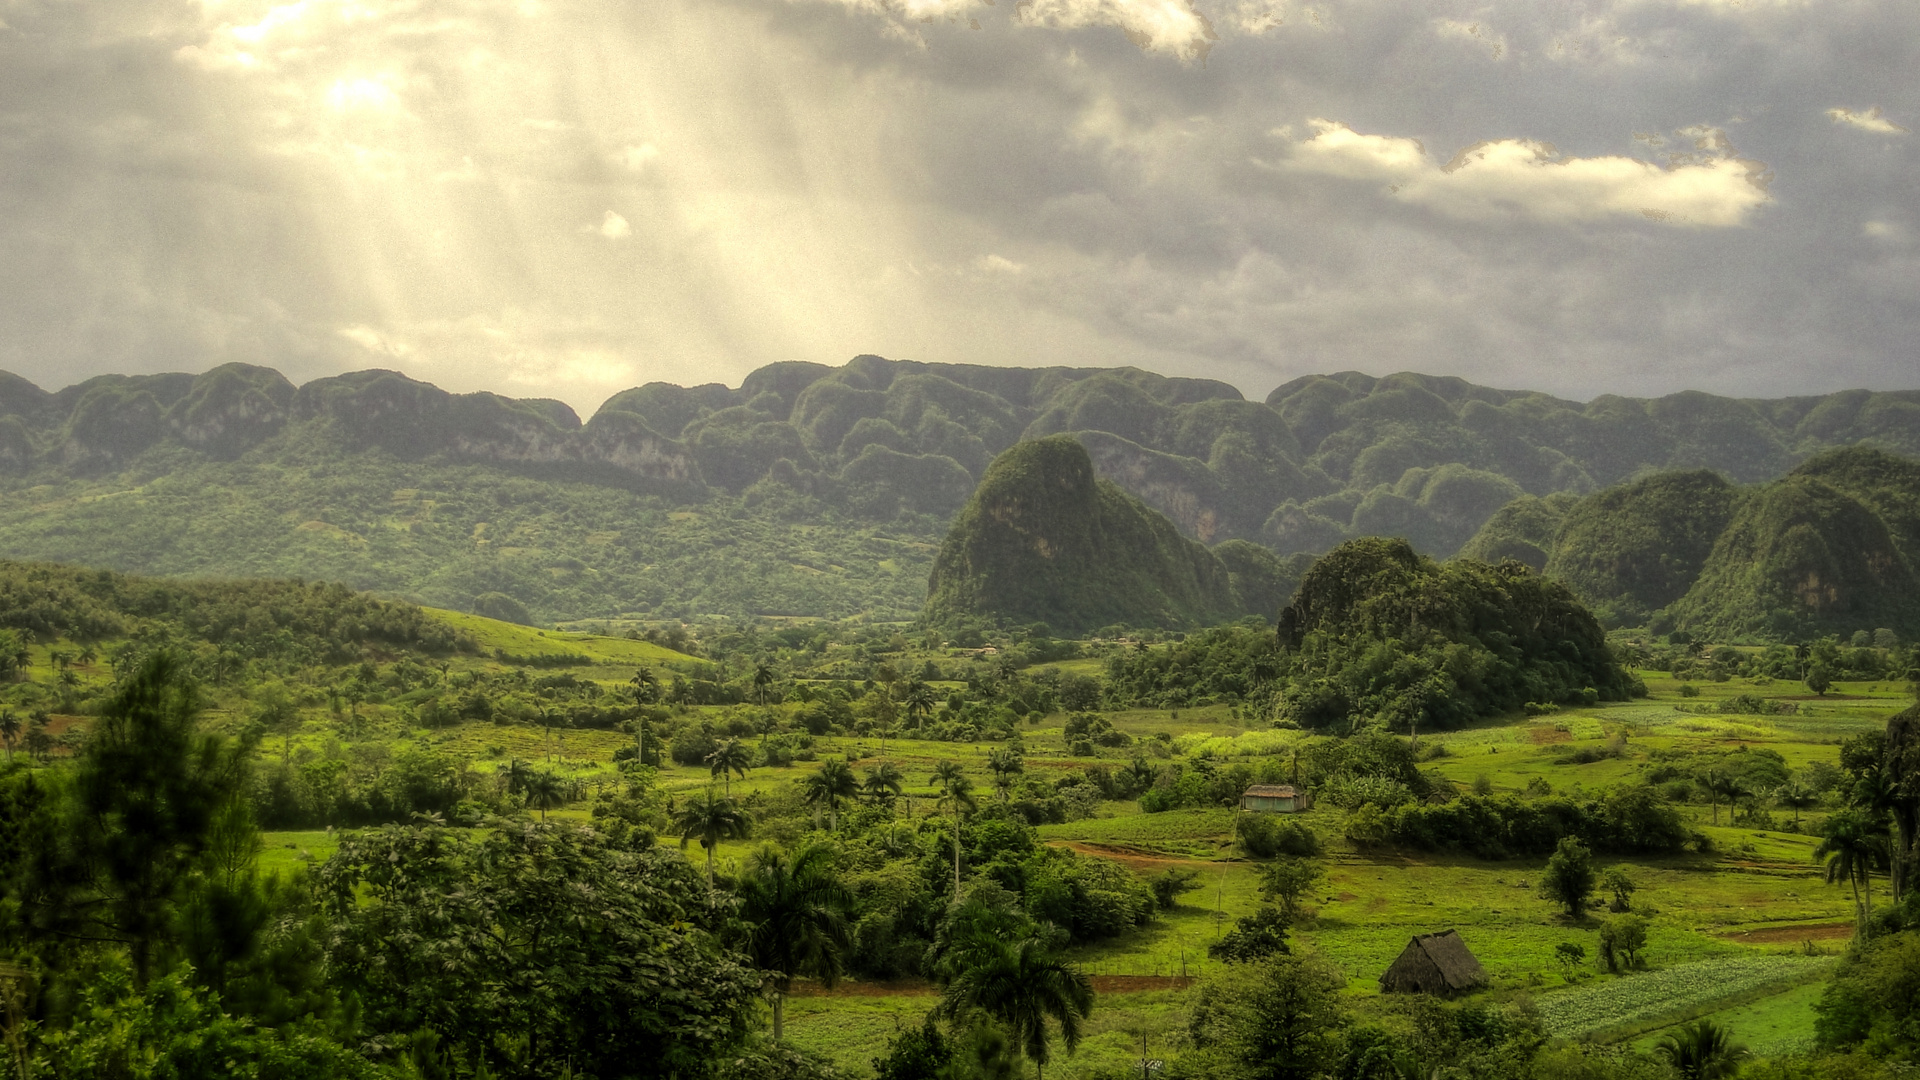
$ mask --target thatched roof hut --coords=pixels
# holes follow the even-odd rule
[[[1242,809],[1248,811],[1290,813],[1301,811],[1310,807],[1311,799],[1290,785],[1253,785],[1246,789],[1241,800]]]
[[[1416,935],[1398,958],[1379,979],[1380,991],[1439,994],[1457,993],[1485,985],[1488,979],[1485,971],[1453,928],[1432,934]]]

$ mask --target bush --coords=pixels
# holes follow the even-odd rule
[[[1321,846],[1318,836],[1302,822],[1294,819],[1255,813],[1243,813],[1235,820],[1235,836],[1245,854],[1255,858],[1270,858],[1280,855],[1299,857],[1310,857],[1320,854]]]
[[[676,733],[670,743],[669,755],[675,763],[688,766],[698,766],[704,764],[707,757],[717,749],[718,742],[704,726],[693,725],[687,727]]]
[[[1164,910],[1170,910],[1177,906],[1179,895],[1202,888],[1199,871],[1185,867],[1173,867],[1148,879],[1148,886],[1158,906]]]

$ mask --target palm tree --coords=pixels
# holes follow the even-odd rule
[[[1131,789],[1143,792],[1151,788],[1157,779],[1160,772],[1142,757],[1136,757],[1128,767],[1122,771],[1122,776],[1126,778]]]
[[[762,662],[756,664],[752,677],[752,682],[755,689],[756,699],[763,709],[766,704],[766,696],[769,688],[775,680],[775,674],[766,663]]]
[[[752,856],[735,889],[741,901],[740,918],[747,927],[747,949],[755,967],[773,975],[769,982],[775,1043],[783,1039],[783,1004],[795,976],[813,976],[831,988],[843,971],[845,955],[851,944],[847,919],[854,901],[851,893],[838,879],[833,868],[834,852],[829,845],[808,844],[789,857],[769,844]]]
[[[1750,1055],[1746,1047],[1732,1043],[1728,1030],[1707,1020],[1701,1020],[1685,1025],[1662,1038],[1656,1048],[1657,1053],[1672,1067],[1682,1080],[1718,1080],[1735,1075],[1742,1060]]]
[[[8,762],[11,763],[15,744],[23,729],[21,722],[12,709],[0,710],[0,739],[3,739],[6,747]]]
[[[529,774],[524,783],[528,805],[540,811],[542,823],[546,822],[548,810],[562,806],[565,802],[563,786],[559,777],[551,771],[540,771]]]
[[[1059,957],[1037,935],[1011,940],[983,933],[950,954],[938,975],[944,991],[940,1010],[954,1018],[975,1010],[990,1016],[1006,1028],[1019,1050],[1036,1065],[1036,1077],[1044,1078],[1044,1065],[1050,1060],[1050,1020],[1057,1024],[1069,1054],[1077,1048],[1081,1033],[1080,1023],[1093,1008],[1091,978]]]
[[[1006,802],[1013,781],[1013,777],[1024,772],[1024,762],[1022,756],[1016,751],[1010,748],[997,748],[988,753],[988,766],[994,775],[994,785],[999,794],[1001,802]]]
[[[751,816],[729,797],[715,798],[710,786],[699,801],[691,800],[675,814],[672,827],[680,832],[682,851],[691,840],[697,839],[706,852],[707,878],[711,889],[714,873],[714,850],[720,842],[731,839],[746,839],[751,831]]]
[[[1775,788],[1772,795],[1779,805],[1792,809],[1794,813],[1794,828],[1798,829],[1800,822],[1800,814],[1803,809],[1810,808],[1818,804],[1819,798],[1818,794],[1802,780],[1795,778]]]
[[[1724,800],[1731,809],[1735,801],[1744,791],[1744,786],[1738,778],[1718,768],[1708,770],[1701,781],[1708,794],[1713,814],[1713,823],[1717,825],[1718,804]]]
[[[86,646],[79,653],[77,659],[80,665],[85,666],[91,666],[96,662],[98,655],[94,647],[90,646]]]
[[[525,789],[533,773],[528,763],[516,757],[511,759],[504,775],[506,790],[510,793],[519,793]]]
[[[1832,815],[1827,821],[1825,837],[1812,855],[1815,861],[1826,859],[1826,879],[1829,885],[1845,879],[1852,887],[1856,909],[1857,932],[1864,934],[1871,909],[1871,892],[1870,875],[1873,864],[1885,851],[1885,838],[1879,835],[1868,815],[1856,807]]]
[[[931,783],[942,791],[939,806],[951,806],[954,816],[954,895],[958,897],[960,886],[961,835],[964,813],[976,808],[976,803],[971,793],[971,783],[964,775],[957,763],[950,761],[942,761],[937,764],[931,778]]]
[[[653,704],[659,699],[659,679],[650,669],[639,668],[628,684],[638,704]]]
[[[856,797],[859,791],[859,784],[847,760],[830,759],[823,762],[818,770],[803,779],[802,784],[805,791],[805,800],[808,804],[823,807],[828,811],[831,829],[837,830],[837,811],[846,801]]]
[[[730,782],[732,775],[736,773],[744,780],[751,762],[751,753],[740,740],[730,738],[719,742],[714,750],[705,757],[714,778],[723,780],[727,794],[730,798]]]
[[[931,713],[937,702],[937,698],[932,688],[923,680],[915,678],[908,685],[903,701],[908,717],[914,727],[922,724]]]
[[[876,804],[890,806],[894,798],[902,794],[904,776],[892,762],[882,762],[876,766],[867,769],[862,786],[865,796]]]

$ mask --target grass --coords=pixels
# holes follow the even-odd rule
[[[648,641],[578,632],[540,630],[455,611],[428,608],[434,617],[468,634],[489,655],[497,650],[516,656],[553,656],[571,654],[587,656],[598,664],[660,667],[698,662],[692,657]]]
[[[1415,934],[1455,927],[1491,975],[1494,995],[1531,994],[1558,1034],[1647,1044],[1666,1025],[1711,1015],[1761,1052],[1804,1045],[1811,1033],[1810,1005],[1831,959],[1790,954],[1803,936],[1822,942],[1846,933],[1852,907],[1846,891],[1826,886],[1811,856],[1821,811],[1807,813],[1800,830],[1734,825],[1723,807],[1716,825],[1707,805],[1682,807],[1692,826],[1713,839],[1714,852],[1624,862],[1638,884],[1633,906],[1650,919],[1649,971],[1613,978],[1588,966],[1569,986],[1554,958],[1556,945],[1574,941],[1595,957],[1600,918],[1569,923],[1537,892],[1544,859],[1485,860],[1352,849],[1342,838],[1343,813],[1324,805],[1300,817],[1327,842],[1326,877],[1309,898],[1310,916],[1292,932],[1296,948],[1320,953],[1347,977],[1346,994],[1362,1009],[1377,999],[1377,977]],[[1654,698],[1539,716],[1498,718],[1461,731],[1423,734],[1420,743],[1446,751],[1422,765],[1464,788],[1483,777],[1499,792],[1519,793],[1543,779],[1556,793],[1593,795],[1640,772],[1654,750],[1767,746],[1793,766],[1836,760],[1838,739],[1879,726],[1904,700],[1890,688],[1849,686],[1796,716],[1738,716],[1687,711],[1743,693],[1797,695],[1793,685],[1703,684],[1699,698],[1680,699],[1675,681],[1648,674]],[[1203,886],[1146,925],[1110,940],[1075,946],[1071,958],[1098,979],[1203,977],[1216,967],[1205,948],[1260,903],[1260,863],[1245,859],[1231,842],[1237,811],[1225,808],[1143,813],[1134,802],[1109,802],[1090,819],[1039,827],[1041,841],[1117,862],[1145,876],[1174,865],[1199,869]],[[1095,762],[1117,767],[1137,756],[1164,762],[1163,734],[1180,754],[1204,749],[1223,762],[1284,758],[1302,735],[1270,729],[1219,704],[1198,710],[1127,710],[1106,714],[1137,743],[1088,757],[1068,753],[1059,715],[1019,727],[1029,776],[1061,777]],[[789,1037],[861,1076],[899,1030],[917,1025],[938,1000],[929,987],[849,984],[836,992],[796,996],[787,1007]],[[1102,993],[1078,1055],[1057,1056],[1047,1075],[1072,1080],[1134,1067],[1143,1031],[1156,1057],[1185,1031],[1189,990],[1131,985]],[[632,743],[623,733],[470,724],[442,731],[412,733],[488,769],[519,757],[588,781],[607,773],[613,751]],[[482,646],[522,655],[578,652],[604,664],[682,662],[645,642],[488,624]],[[928,775],[938,761],[957,761],[989,800],[987,754],[1001,744],[888,739],[885,756],[904,771],[915,817],[933,810]],[[287,870],[333,850],[327,833],[282,833],[270,836],[264,865]],[[861,770],[881,756],[877,737],[840,735],[814,739],[815,760],[848,755]],[[818,766],[800,761],[787,768],[757,768],[732,784],[736,796],[774,792]],[[678,798],[712,782],[705,767],[668,765],[659,781]],[[1621,756],[1576,764],[1571,752],[1602,747],[1624,735]],[[722,869],[744,860],[759,841],[723,844],[716,854]],[[694,712],[723,726],[730,710],[715,707]],[[580,804],[553,816],[583,818]]]
[[[1744,1045],[1754,1054],[1764,1057],[1804,1052],[1814,1043],[1816,1015],[1814,1008],[1825,988],[1824,982],[1809,982],[1784,992],[1767,995],[1747,1003],[1704,1014],[1704,1018],[1727,1029],[1735,1042]],[[1633,1049],[1649,1053],[1669,1028],[1659,1028],[1633,1041]]]
[[[1596,985],[1540,996],[1535,1005],[1545,1030],[1557,1037],[1588,1037],[1608,1041],[1608,1034],[1639,1033],[1656,1021],[1662,1026],[1714,1011],[1707,1007],[1769,988],[1801,984],[1819,977],[1833,966],[1831,958],[1748,954],[1711,959],[1651,972],[1609,979]]]

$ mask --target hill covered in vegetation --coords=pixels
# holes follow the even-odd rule
[[[148,574],[323,578],[466,611],[488,593],[510,597],[534,619],[695,614],[913,617],[942,535],[996,456],[1021,440],[1066,434],[1086,448],[1096,473],[1168,517],[1186,537],[1214,546],[1237,539],[1282,555],[1323,552],[1352,535],[1401,535],[1432,556],[1450,555],[1515,499],[1581,495],[1656,469],[1712,469],[1740,483],[1768,482],[1820,449],[1861,444],[1920,454],[1920,393],[1856,393],[1752,402],[1690,392],[1650,401],[1607,396],[1586,404],[1416,374],[1305,376],[1254,402],[1229,385],[1133,370],[924,364],[863,355],[840,367],[793,362],[758,369],[736,388],[652,383],[614,395],[585,421],[563,402],[447,392],[390,371],[362,371],[297,386],[271,369],[232,364],[200,375],[103,376],[51,393],[13,376],[0,377],[0,556],[81,562]]]
[[[1530,562],[1535,551],[1548,575],[1564,580],[1608,621],[1728,637],[1797,640],[1888,628],[1906,639],[1920,633],[1915,567],[1920,547],[1920,462],[1862,446],[1819,454],[1775,482],[1743,487],[1705,470],[1656,474],[1576,500],[1517,500],[1490,519],[1462,553],[1516,555]]]
[[[1227,567],[1201,544],[1183,537],[1168,519],[1095,474],[1088,452],[1072,438],[1056,436],[1017,444],[996,458],[944,541],[931,573],[926,616],[933,623],[980,620],[1002,623],[1042,622],[1076,635],[1109,625],[1209,624],[1240,614]]]

